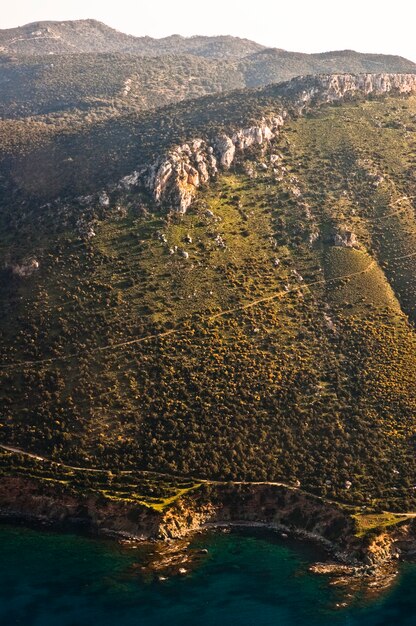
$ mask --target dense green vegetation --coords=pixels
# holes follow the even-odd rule
[[[0,118],[32,117],[54,113],[63,124],[69,115],[78,116],[87,110],[95,117],[129,110],[134,111],[156,108],[187,99],[249,87],[259,87],[288,80],[296,76],[316,73],[347,72],[358,73],[384,70],[390,72],[415,72],[416,65],[401,58],[385,58],[374,55],[363,55],[335,53],[328,55],[304,55],[273,50],[247,56],[244,60],[213,59],[192,55],[174,54],[155,57],[127,54],[93,53],[72,55],[0,57]]]
[[[415,288],[415,180],[413,174],[416,98],[389,98],[384,100],[329,106],[289,123],[279,139],[260,154],[251,154],[202,192],[193,208],[184,216],[155,209],[144,192],[116,192],[107,208],[86,208],[84,218],[93,224],[95,236],[86,239],[78,230],[80,206],[21,206],[3,195],[1,238],[2,271],[1,280],[1,400],[4,412],[0,441],[71,464],[105,468],[115,473],[125,470],[149,470],[207,479],[300,482],[304,489],[333,499],[396,511],[415,508],[416,381]],[[172,134],[214,128],[217,119],[231,126],[239,121],[242,92],[229,97],[206,99],[199,110],[178,104]],[[272,90],[262,95],[246,95],[247,118],[272,105]],[[9,264],[37,258],[40,268],[25,279],[12,274]],[[142,145],[145,155],[156,149],[157,134],[150,131],[157,117],[149,114],[139,122],[147,125],[150,148]],[[334,246],[335,235],[355,234],[356,247]],[[131,118],[122,118],[126,135],[137,131]],[[270,153],[281,155],[277,173],[270,164]],[[85,136],[72,146],[81,153]]]
[[[11,194],[19,193],[29,206],[39,199],[51,201],[60,196],[71,196],[92,192],[115,181],[137,168],[151,163],[175,143],[181,143],[197,136],[210,139],[221,130],[230,132],[255,122],[264,115],[279,111],[279,86],[273,86],[257,91],[237,91],[219,96],[207,96],[164,107],[155,111],[135,112],[104,108],[90,112],[70,111],[66,117],[49,115],[0,122],[0,170],[4,173],[0,183],[0,203],[3,197],[6,205]]]

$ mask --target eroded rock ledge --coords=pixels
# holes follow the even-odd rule
[[[301,115],[308,109],[359,95],[366,97],[370,95],[379,96],[390,93],[409,94],[416,93],[416,74],[338,74],[298,78],[266,89],[277,99],[276,110],[273,115],[261,119],[256,123],[229,134],[222,133],[207,140],[196,138],[183,145],[174,147],[152,164],[123,178],[118,187],[128,189],[138,184],[143,184],[152,194],[155,202],[184,214],[195,198],[198,188],[216,176],[220,169],[226,170],[230,168],[237,156],[252,146],[265,146],[277,137],[286,120],[295,115]]]

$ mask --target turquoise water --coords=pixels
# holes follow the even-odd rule
[[[285,542],[269,534],[214,533],[198,537],[195,546],[208,548],[209,553],[191,574],[161,582],[145,582],[137,573],[144,556],[144,549],[134,550],[122,548],[113,543],[73,535],[34,531],[18,527],[1,526],[0,609],[0,625],[5,626],[19,625],[32,626],[234,626],[416,626],[416,566],[403,566],[397,585],[381,598],[371,601],[357,600],[350,608],[336,609],[334,605],[342,600],[340,592],[328,586],[326,579],[307,573],[307,567],[317,556],[314,546]]]

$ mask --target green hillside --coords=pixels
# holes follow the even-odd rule
[[[4,417],[0,442],[72,464],[106,468],[147,470],[203,479],[300,482],[304,489],[349,503],[370,504],[395,511],[415,508],[416,310],[416,182],[414,175],[416,97],[386,99],[327,106],[288,123],[280,137],[261,154],[252,151],[200,193],[194,206],[183,216],[156,209],[144,191],[120,193],[108,209],[96,207],[85,219],[92,221],[95,237],[80,237],[78,208],[67,206],[64,220],[55,208],[15,204],[12,196],[3,195],[1,242],[1,399]],[[237,123],[241,93],[212,102],[205,119],[194,109],[178,106],[173,134],[185,128],[198,134],[198,124]],[[245,95],[248,112],[270,105],[271,91],[259,102],[257,95]],[[35,261],[40,267],[23,278],[12,264]],[[138,122],[127,116],[119,127],[134,134]],[[121,142],[113,149],[122,151],[123,138],[113,124],[111,134]],[[74,165],[82,178],[84,160]],[[81,152],[84,136],[72,147]],[[278,165],[271,165],[271,154],[279,155]],[[156,115],[139,124],[156,124]]]
[[[303,75],[333,73],[377,73],[385,71],[395,73],[409,72],[413,74],[416,65],[411,61],[398,56],[388,55],[359,53],[351,50],[336,51],[313,54],[299,53],[276,49],[264,49],[242,59],[239,65],[244,75],[246,87],[256,87],[278,82],[286,81],[296,76]]]
[[[102,108],[113,114],[115,110],[141,110],[160,107],[170,103],[244,87],[246,83],[237,63],[223,60],[214,60],[192,55],[174,55],[153,57],[119,53],[107,54],[89,54],[16,57],[0,57],[0,117],[13,118],[51,114],[65,116],[76,115],[78,111],[92,111],[99,115]]]

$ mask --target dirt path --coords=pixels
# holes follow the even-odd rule
[[[202,484],[223,486],[228,485],[264,486],[279,487],[297,491],[306,495],[314,497],[330,505],[340,506],[338,502],[310,493],[292,484],[282,482],[270,481],[226,481],[203,479],[192,477],[179,476],[153,471],[140,470],[136,472],[132,470],[115,470],[114,474],[130,475],[155,476],[170,480],[187,480]],[[73,471],[79,471],[98,474],[108,474],[109,469],[89,468],[69,465],[14,447],[0,444],[0,449],[13,453],[22,455],[38,461],[51,463],[59,467]],[[416,518],[416,512],[398,512],[385,511],[383,512],[412,519]]]
[[[146,341],[161,338],[175,334],[181,331],[181,327],[174,329],[132,340],[111,344],[104,346],[95,348],[90,351],[77,352],[66,355],[33,361],[21,361],[9,364],[0,364],[0,369],[5,370],[13,369],[19,367],[25,368],[53,362],[68,360],[86,354],[91,354],[120,348],[142,343]],[[210,321],[240,310],[245,310],[267,301],[271,301],[279,297],[283,297],[302,288],[309,287],[320,284],[330,283],[360,275],[366,273],[375,265],[374,259],[367,267],[360,271],[328,279],[324,279],[307,283],[300,283],[294,287],[285,291],[281,291],[271,295],[250,302],[232,309],[224,310],[214,315],[204,318]]]
[[[115,470],[114,473],[117,474],[130,475],[136,473],[142,475],[147,475],[158,476],[172,480],[192,480],[198,483],[203,483],[217,485],[224,485],[228,484],[239,485],[256,485],[279,486],[293,489],[297,488],[293,485],[281,482],[257,481],[259,482],[247,481],[225,481],[202,479],[194,477],[177,476],[170,474],[153,471],[139,470],[136,472],[132,470]],[[112,470],[96,468],[90,468],[70,465],[41,456],[16,447],[0,444],[0,449],[13,453],[22,455],[41,462],[51,463],[59,467],[69,470],[105,474]]]
[[[376,264],[375,259],[369,263],[367,267],[362,270],[348,274],[328,279],[324,279],[307,283],[301,283],[290,289],[278,292],[269,296],[263,297],[253,301],[245,305],[243,305],[230,309],[222,311],[212,316],[208,317],[209,320],[213,320],[225,315],[242,310],[244,310],[265,302],[271,301],[279,297],[284,296],[299,290],[300,288],[309,287],[334,282],[341,280],[350,278],[361,275],[369,271]]]
[[[161,338],[175,334],[181,331],[180,327],[152,335],[150,335],[140,338],[95,348],[90,351],[86,351],[68,354],[35,361],[23,361],[7,364],[0,364],[0,369],[5,370],[11,370],[19,367],[26,368],[43,364],[69,360],[80,356],[84,354],[90,354],[107,351],[138,344],[151,340]],[[324,279],[307,283],[299,283],[296,287],[254,300],[246,304],[234,308],[221,311],[218,313],[207,317],[204,319],[211,321],[235,312],[249,309],[265,302],[269,302],[304,288],[335,282],[364,274],[371,270],[375,265],[377,261],[373,260],[362,270],[328,279]],[[416,252],[392,258],[389,262],[398,260],[402,260],[416,256]]]
[[[385,215],[379,217],[375,217],[371,218],[372,220],[381,221],[399,214],[410,208],[407,206],[397,209],[397,210]],[[395,206],[401,202],[405,200],[411,200],[416,198],[416,196],[402,196],[395,201],[388,204],[390,205],[387,205],[391,208]]]
[[[179,332],[183,329],[180,327],[156,334],[122,342],[107,345],[95,348],[90,351],[85,351],[43,359],[30,361],[20,361],[13,363],[8,363],[0,364],[0,370],[11,370],[19,367],[23,368],[61,361],[64,361],[79,357],[84,354],[91,354],[120,348],[143,343],[152,340],[169,336]],[[211,321],[235,312],[249,309],[262,303],[271,301],[297,291],[302,288],[333,282],[361,275],[369,271],[377,261],[373,260],[364,270],[341,276],[307,283],[299,283],[296,287],[254,300],[244,305],[221,311],[219,313],[206,317],[207,320]],[[416,198],[416,196],[402,196],[388,205],[392,207],[403,201]],[[373,219],[381,220],[386,219],[404,210],[409,207],[404,207],[393,213]],[[410,254],[392,258],[390,261],[401,260],[416,256],[416,252]]]

